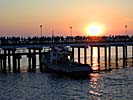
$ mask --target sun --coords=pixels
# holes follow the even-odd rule
[[[103,25],[97,24],[90,24],[92,25],[88,25],[86,29],[87,34],[90,36],[98,36],[102,34],[104,30]]]

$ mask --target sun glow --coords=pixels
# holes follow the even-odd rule
[[[86,31],[89,36],[98,36],[103,34],[104,30],[104,29],[103,25],[99,24],[92,24],[86,27]]]

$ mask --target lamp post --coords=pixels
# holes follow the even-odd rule
[[[125,33],[127,36],[127,25],[125,25]]]
[[[43,25],[40,25],[40,36],[42,36],[42,29]]]
[[[72,26],[70,26],[70,31],[72,37]]]

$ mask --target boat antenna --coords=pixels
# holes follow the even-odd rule
[[[52,29],[52,44],[54,47],[54,29]]]

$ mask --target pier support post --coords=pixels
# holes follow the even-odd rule
[[[17,72],[16,65],[16,58],[15,50],[16,49],[12,50],[13,59],[12,57],[13,61],[13,72],[16,73]]]
[[[132,67],[133,65],[133,44],[132,46]]]
[[[19,74],[20,70],[20,62],[21,56],[19,55],[17,55],[17,71]]]
[[[108,57],[109,68],[110,70],[111,64],[111,46],[109,46],[108,51],[108,56],[109,58]]]
[[[74,47],[72,47],[72,52],[71,59],[73,63],[74,61]]]
[[[0,55],[0,74],[2,71],[2,65],[1,54]],[[1,51],[0,50],[0,52],[1,52]]]
[[[84,63],[87,64],[87,48],[85,46],[84,51]]]
[[[133,58],[133,44],[132,46],[132,60]]]
[[[2,54],[1,63],[1,73],[3,73],[3,56]]]
[[[41,62],[42,59],[42,56],[41,49],[39,49],[39,60],[40,72],[43,72],[42,60]]]
[[[10,50],[8,50],[8,71],[11,72],[11,59],[10,56],[11,58]]]
[[[118,68],[118,46],[116,46],[115,50],[116,48],[116,68]]]
[[[0,57],[0,72],[2,72],[2,58]],[[1,56],[1,55],[0,55]]]
[[[31,49],[27,49],[29,50],[29,54],[27,55],[28,57],[28,71],[31,72]]]
[[[20,59],[18,59],[18,72],[20,72]]]
[[[6,73],[6,49],[4,49],[4,53],[3,60],[3,73]]]
[[[31,72],[31,56],[29,56],[28,59],[29,66],[28,71]]]
[[[105,70],[107,70],[107,47],[105,46],[104,48],[105,52],[104,50],[105,56]]]
[[[93,47],[91,45],[91,58],[90,56],[91,60],[90,58],[91,62],[91,67],[93,64]]]
[[[80,63],[80,47],[78,47],[78,63]]]
[[[1,74],[3,70],[3,66],[2,57],[2,49],[0,49],[0,70]]]
[[[127,46],[124,45],[123,48],[123,67],[126,67],[127,65]]]
[[[3,52],[4,50],[3,61],[3,71],[1,72],[6,73],[6,50],[4,48]]]
[[[98,71],[100,71],[100,47],[98,45]]]
[[[127,49],[127,45],[126,44],[125,49],[126,61],[125,60],[126,64],[126,68],[127,67],[127,63],[128,57]]]
[[[123,67],[125,67],[125,46],[123,46]]]
[[[36,70],[36,51],[37,50],[33,49],[32,62],[32,72],[35,72]]]

